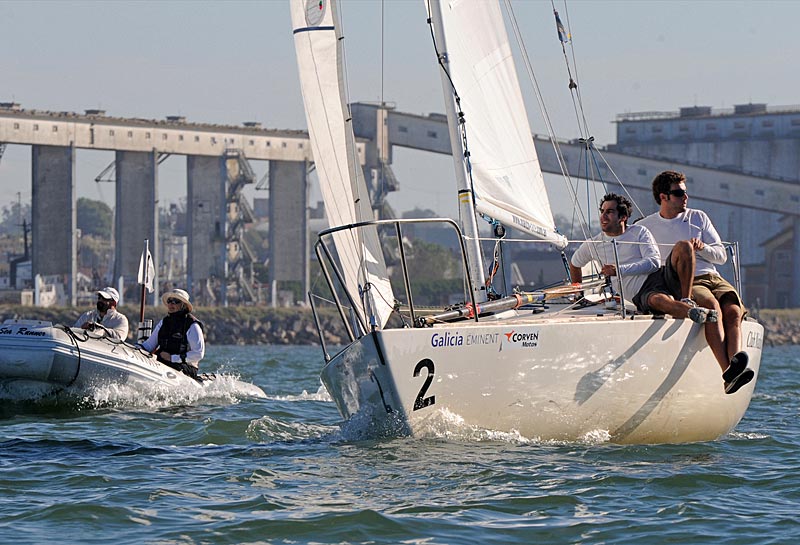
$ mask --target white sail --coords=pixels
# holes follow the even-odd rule
[[[328,221],[331,227],[351,224],[374,219],[363,174],[357,158],[350,114],[344,90],[342,65],[343,61],[336,6],[331,0],[291,0],[291,11],[295,46],[309,134],[315,163]],[[376,227],[345,231],[333,235],[347,291],[352,294],[362,293],[368,300],[362,301],[363,308],[354,309],[367,324],[374,318],[375,325],[382,328],[391,313],[394,301]]]
[[[564,237],[555,232],[555,225],[533,140],[500,7],[497,2],[457,0],[441,0],[441,16],[447,45],[450,76],[461,99],[461,108],[465,116],[474,192],[478,211],[494,218],[507,226],[516,228],[562,247],[566,245]]]

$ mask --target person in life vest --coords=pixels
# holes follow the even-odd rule
[[[199,363],[204,356],[205,347],[203,331],[203,324],[191,313],[193,309],[188,292],[181,289],[174,289],[163,294],[162,299],[167,308],[168,315],[156,324],[149,338],[141,344],[142,348],[156,355],[158,361],[193,378],[198,380]]]
[[[120,297],[118,291],[112,287],[106,287],[101,290],[97,291],[97,297],[96,308],[86,312],[80,316],[72,327],[94,330],[98,324],[105,330],[110,337],[118,340],[123,341],[127,338],[129,330],[129,323],[127,317],[116,310]]]

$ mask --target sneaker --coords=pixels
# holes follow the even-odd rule
[[[709,310],[704,308],[698,307],[694,307],[689,309],[688,314],[689,319],[696,323],[702,324],[708,321]]]
[[[724,381],[725,394],[733,394],[753,379],[755,374],[753,370],[748,368],[749,358],[748,353],[741,351],[735,354],[731,359],[728,369],[723,373],[722,377]]]
[[[686,304],[692,308],[696,308],[697,306],[696,302],[689,298],[683,298],[679,301]]]
[[[729,366],[723,374],[722,377],[725,382],[731,382],[746,369],[749,362],[749,357],[747,353],[743,351],[739,351],[730,360]]]
[[[732,394],[738,391],[742,387],[751,381],[754,377],[754,370],[747,368],[739,375],[729,382],[725,382],[725,394]]]
[[[708,310],[708,312],[706,318],[706,322],[711,322],[711,323],[719,321],[718,320],[718,311],[716,310]]]

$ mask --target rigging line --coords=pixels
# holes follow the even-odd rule
[[[589,183],[590,175],[589,147],[590,143],[588,140],[583,142],[585,144],[581,151],[581,160],[579,164],[585,164],[586,197],[587,205],[587,212],[591,210],[591,192]],[[598,248],[593,244],[589,244],[588,248],[592,258],[590,262],[592,269],[596,275],[601,272],[595,267],[595,261],[602,263],[600,258]],[[583,235],[586,240],[591,240],[591,233],[584,232]],[[595,193],[595,202],[599,202],[596,197],[598,196]]]
[[[380,98],[381,108],[385,107],[385,92],[384,88],[385,78],[385,1],[381,0],[381,59],[380,63],[381,69],[380,74]],[[385,179],[386,175],[385,171],[386,167],[385,162],[381,159],[379,162],[380,175],[376,189],[381,196],[380,203],[381,207],[380,214],[383,215],[384,202],[385,200],[383,196],[385,188]],[[388,130],[384,122],[382,125],[384,131]],[[382,136],[380,140],[382,148],[384,139]]]
[[[586,232],[586,220],[582,209],[578,201],[577,193],[571,185],[571,181],[565,161],[554,131],[553,125],[546,107],[544,103],[544,99],[539,85],[531,64],[529,55],[522,37],[514,10],[510,0],[505,0],[505,4],[518,46],[520,50],[527,74],[533,89],[552,145],[566,186],[579,217],[579,222],[583,231]]]
[[[581,92],[578,83],[578,77],[577,66],[574,43],[572,36],[567,7],[566,0],[564,0],[564,9],[567,22],[567,26],[566,35],[572,57],[572,66],[574,66],[575,75],[573,76],[569,58],[564,41],[560,40],[560,42],[569,79],[569,87],[579,131],[582,137],[588,137],[591,133],[589,129],[582,101]],[[557,25],[561,22],[553,0],[551,0],[551,6],[553,10]]]
[[[374,213],[371,213],[369,218],[362,217],[364,202],[368,210],[372,212],[371,198],[367,189],[367,196],[360,193],[362,189],[366,187],[366,183],[359,183],[359,175],[363,181],[363,175],[358,158],[352,123],[352,115],[349,88],[348,66],[345,43],[344,19],[336,10],[333,14],[334,26],[340,30],[337,40],[337,48],[341,53],[341,58],[344,100],[347,113],[345,125],[350,128],[346,138],[350,139],[350,149],[353,171],[347,170],[350,177],[355,176],[355,184],[356,200],[353,204],[358,221],[374,220]],[[351,230],[351,239],[359,254],[358,268],[365,278],[369,278],[365,252],[365,245],[361,243],[362,237],[355,230]],[[353,182],[351,177],[351,187]]]
[[[581,80],[578,74],[577,57],[575,51],[575,46],[574,41],[572,38],[571,26],[568,7],[567,0],[564,0],[564,11],[568,30],[570,37],[570,50],[572,57],[576,80]],[[580,87],[576,87],[576,91],[578,98],[578,102],[580,106],[581,115],[585,128],[587,134],[591,134],[588,122],[585,115],[585,110],[583,106],[581,91]]]
[[[606,165],[617,184],[622,188],[626,195],[631,201],[634,205],[636,209],[642,217],[645,215],[634,199],[630,192],[626,186],[619,177],[609,163],[605,158],[600,150],[596,148],[593,148],[600,157],[604,165]]]
[[[342,59],[343,85],[344,99],[348,117],[345,120],[345,124],[351,128],[350,134],[352,131],[352,116],[349,86],[349,78],[344,28],[343,17],[338,16],[338,21],[334,20],[334,25],[337,25],[340,30],[340,36],[337,40],[342,43],[336,47],[340,49]],[[360,169],[356,147],[355,139],[353,138],[350,152],[352,156],[355,172],[348,172],[352,175],[358,176],[358,169]],[[360,217],[360,207],[356,206],[356,212],[359,221],[365,221],[372,218],[366,218]],[[356,194],[358,202],[366,197],[364,195]],[[362,186],[357,183],[355,189],[361,192]],[[368,203],[370,202],[369,195],[366,198]]]

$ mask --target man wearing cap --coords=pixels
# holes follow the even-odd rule
[[[150,337],[141,344],[142,348],[156,355],[159,361],[193,378],[198,380],[199,363],[203,357],[205,348],[202,323],[191,313],[193,309],[188,293],[181,289],[174,289],[162,294],[162,300],[167,307],[168,315],[156,324]]]
[[[88,311],[80,316],[73,326],[89,330],[93,330],[97,324],[102,326],[110,337],[123,341],[127,338],[129,330],[129,325],[127,317],[116,310],[117,305],[119,301],[119,293],[114,287],[106,287],[97,292],[97,298],[96,309]]]

